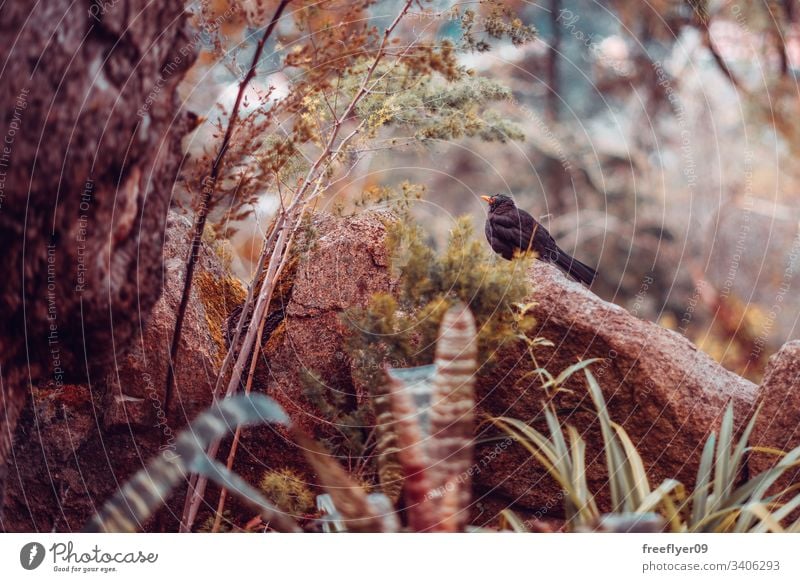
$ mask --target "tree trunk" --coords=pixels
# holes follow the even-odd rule
[[[0,290],[0,359],[2,387],[0,402],[0,466],[4,469],[18,412],[32,384],[88,383],[128,347],[161,292],[163,233],[173,185],[181,162],[180,141],[189,123],[180,113],[176,87],[195,58],[195,44],[181,0],[103,0],[52,0],[36,3],[12,0],[0,6],[0,226],[5,269]]]

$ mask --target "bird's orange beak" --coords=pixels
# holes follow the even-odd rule
[[[490,204],[492,203],[492,197],[483,195],[479,197],[481,198],[481,199]]]

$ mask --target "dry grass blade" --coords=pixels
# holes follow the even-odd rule
[[[784,529],[780,524],[780,520],[776,518],[775,514],[771,512],[764,503],[752,503],[746,505],[742,511],[742,515],[750,514],[759,520],[758,529],[763,532],[780,533],[785,533]]]
[[[320,482],[333,501],[336,508],[349,531],[360,532],[382,532],[382,520],[369,501],[368,495],[361,485],[355,482],[334,458],[326,451],[324,447],[297,427],[293,427],[292,432],[295,442],[302,448],[304,456],[320,478]]]
[[[738,490],[734,491],[733,498],[743,505],[747,505],[764,502],[768,491],[773,485],[787,470],[796,468],[800,463],[800,446],[790,452],[777,463],[776,466],[764,472],[751,481],[756,481],[756,486],[752,488],[752,493],[744,500],[740,501],[742,494],[737,495]],[[753,513],[747,512],[740,516],[734,531],[739,532],[744,532],[749,530],[753,523]],[[743,489],[747,486],[743,486],[738,489]]]
[[[510,530],[517,533],[528,533],[529,530],[522,519],[510,509],[504,509],[500,512],[499,525],[499,529],[504,530]]]
[[[772,520],[779,524],[793,512],[800,507],[800,495],[796,495],[790,500],[778,508],[770,514]],[[768,527],[762,520],[753,527],[750,531],[756,533],[762,533],[768,531]],[[793,531],[792,528],[800,524],[800,519],[793,526],[789,526],[785,531]]]

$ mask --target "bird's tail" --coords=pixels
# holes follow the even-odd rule
[[[590,286],[596,277],[596,271],[590,267],[571,256],[560,248],[555,262],[561,269],[574,279],[587,285]]]

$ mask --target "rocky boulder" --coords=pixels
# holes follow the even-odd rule
[[[280,322],[264,339],[253,388],[265,393],[281,404],[296,423],[317,439],[327,443],[340,442],[348,434],[362,429],[347,419],[346,415],[364,403],[367,396],[365,388],[356,386],[345,346],[348,327],[343,315],[350,308],[367,304],[374,293],[392,289],[384,223],[389,215],[374,213],[348,217],[318,216],[311,231],[303,234],[297,247],[305,248],[290,267],[273,300],[268,318]],[[272,427],[255,427],[242,432],[242,444],[234,469],[253,483],[258,483],[265,473],[287,469],[302,476],[305,486],[314,487],[317,479],[310,472],[302,453],[283,430]],[[328,401],[338,400],[338,417],[332,417],[330,409],[321,410],[308,396],[310,384],[318,381],[321,392],[329,394]],[[342,457],[342,462],[352,468],[357,460]]]
[[[732,401],[738,423],[747,420],[756,397],[757,386],[721,367],[682,335],[632,316],[629,312],[596,296],[593,292],[563,275],[556,267],[537,261],[529,273],[535,288],[533,300],[537,303],[531,314],[537,319],[537,334],[553,343],[536,351],[537,363],[555,375],[581,360],[600,358],[591,368],[603,391],[611,418],[626,429],[643,458],[653,487],[666,478],[677,478],[689,487],[693,484],[702,447],[710,432],[718,430],[725,407]],[[489,517],[501,506],[513,504],[537,517],[561,516],[563,495],[557,485],[522,448],[501,440],[502,452],[496,442],[478,448],[479,463],[484,465],[476,484],[486,498]],[[509,346],[492,370],[479,381],[480,406],[487,414],[532,420],[535,428],[548,434],[541,411],[546,398],[537,376],[527,373],[535,367],[529,356],[520,349]],[[575,426],[587,442],[588,483],[600,496],[602,511],[607,481],[601,439],[592,404],[585,387],[583,372],[575,374],[553,401],[562,422]]]
[[[800,445],[800,372],[800,341],[792,341],[785,344],[778,353],[770,358],[764,379],[759,390],[759,401],[762,406],[754,431],[752,446],[771,448],[786,452]],[[752,455],[750,462],[751,473],[756,474],[773,466],[778,459],[773,455],[757,452]],[[775,492],[791,483],[800,482],[800,469],[786,474],[776,485]]]

